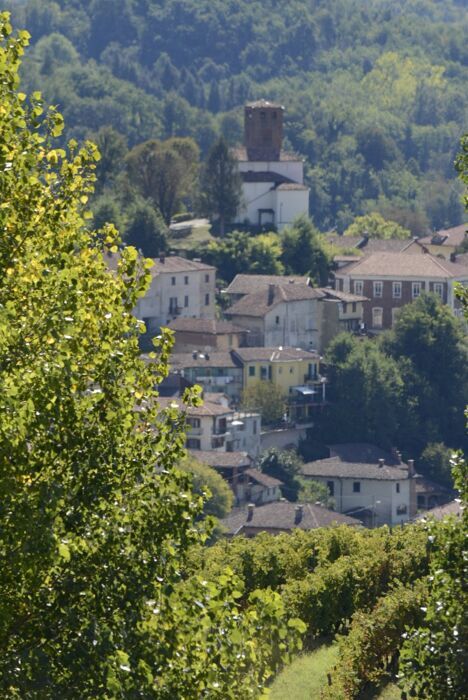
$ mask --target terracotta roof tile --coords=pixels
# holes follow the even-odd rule
[[[267,275],[237,274],[225,291],[229,294],[245,294],[257,292],[263,289],[268,289],[269,284],[283,285],[287,285],[291,284],[303,286],[309,286],[310,279],[306,276],[293,276]]]
[[[248,454],[245,452],[240,451],[226,452],[198,450],[190,450],[190,453],[193,458],[214,468],[234,468],[248,467],[251,465],[252,461]]]
[[[274,285],[271,296],[269,287],[258,292],[247,294],[224,312],[228,316],[244,316],[263,317],[278,305],[284,303],[299,301],[321,299],[324,295],[321,290],[305,286],[293,284],[286,285]]]
[[[171,321],[168,325],[169,328],[175,331],[191,332],[196,333],[211,334],[215,335],[237,333],[245,333],[245,330],[229,321],[212,319],[190,318],[184,318],[180,317]]]
[[[245,347],[234,350],[233,353],[239,357],[242,362],[257,361],[283,362],[304,360],[305,361],[315,361],[319,359],[317,352],[296,348],[292,348],[286,347],[282,348],[274,347]]]
[[[415,279],[420,278],[468,278],[468,267],[447,261],[428,254],[384,253],[370,253],[357,262],[352,263],[345,268],[336,272],[336,277],[352,275],[354,277],[378,276],[384,278],[410,277]]]
[[[307,504],[300,504],[283,501],[278,501],[271,503],[254,507],[250,517],[248,508],[236,512],[221,520],[229,535],[242,534],[245,529],[260,531],[271,530],[290,531],[294,529],[310,530],[322,527],[327,527],[334,524],[361,525],[359,520],[330,510],[324,507]],[[302,507],[302,511],[297,510]]]

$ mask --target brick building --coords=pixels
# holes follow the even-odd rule
[[[413,255],[404,253],[373,253],[338,270],[335,275],[335,284],[337,289],[366,297],[368,301],[364,302],[364,321],[368,329],[378,331],[391,328],[401,307],[413,301],[424,292],[433,292],[458,315],[460,315],[459,305],[454,293],[454,283],[458,281],[466,284],[468,280],[468,266],[448,261],[428,254]]]

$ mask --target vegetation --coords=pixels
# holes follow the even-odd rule
[[[92,192],[97,149],[89,142],[80,149],[71,141],[67,150],[55,147],[64,123],[54,109],[45,112],[40,94],[26,95],[17,91],[19,60],[28,42],[27,32],[12,36],[7,14],[0,14],[1,113],[0,118],[0,222],[3,233],[0,242],[0,478],[2,501],[0,513],[0,695],[9,699],[35,697],[126,698],[141,695],[151,699],[257,697],[273,671],[300,646],[301,622],[287,618],[279,594],[266,591],[253,593],[239,606],[242,584],[228,569],[213,578],[186,575],[188,549],[204,541],[204,533],[194,526],[204,502],[190,491],[190,478],[173,468],[183,454],[184,436],[182,415],[172,408],[159,410],[157,387],[167,373],[168,337],[161,337],[151,364],[140,361],[138,342],[143,327],[130,313],[149,282],[146,265],[139,263],[135,248],[123,249],[117,270],[109,271],[103,254],[116,251],[120,239],[112,225],[92,232],[87,202]]]
[[[256,410],[261,413],[263,424],[268,425],[278,424],[283,418],[286,408],[285,399],[279,386],[270,381],[256,380],[243,390],[241,404],[244,409]]]
[[[337,644],[324,644],[317,649],[308,654],[301,655],[282,671],[274,681],[271,688],[270,695],[271,700],[283,700],[287,698],[291,700],[310,700],[320,697],[320,692],[327,682],[327,674],[337,660],[338,648]]]
[[[219,518],[223,518],[229,513],[232,508],[233,502],[233,494],[227,482],[217,471],[198,461],[192,456],[184,459],[178,466],[180,470],[190,474],[192,478],[192,491],[203,498],[203,512],[205,516],[211,515]]]
[[[271,476],[280,480],[284,485],[281,487],[282,495],[290,501],[297,501],[301,484],[299,477],[302,461],[295,451],[291,450],[280,450],[276,448],[271,448],[261,453],[257,461],[257,468],[261,471]]]
[[[286,107],[286,146],[305,158],[306,182],[311,188],[311,212],[318,229],[344,231],[356,216],[376,212],[416,234],[460,223],[463,213],[451,165],[466,118],[467,20],[465,4],[459,0],[435,3],[430,0],[408,0],[403,3],[349,0],[310,3],[305,0],[295,0],[287,5],[271,0],[240,0],[236,3],[208,0],[146,0],[139,2],[123,0],[4,0],[4,7],[12,10],[16,23],[30,30],[35,44],[23,67],[28,90],[43,89],[47,103],[58,105],[65,113],[69,137],[80,139],[110,125],[126,140],[130,148],[150,139],[194,138],[204,156],[221,134],[231,144],[242,141],[242,106],[246,101],[264,96],[277,100]],[[118,204],[122,200],[112,185]]]
[[[386,221],[382,215],[376,212],[376,213],[356,217],[352,224],[348,227],[344,233],[345,236],[365,236],[369,238],[388,239],[406,239],[410,237],[410,231],[401,226],[395,222],[391,221]]]
[[[344,333],[333,340],[327,352],[330,385],[329,396],[333,403],[323,419],[324,440],[335,441],[357,440],[373,442],[385,448],[397,445],[411,457],[418,458],[429,443],[443,443],[453,449],[461,448],[465,445],[464,410],[468,384],[467,343],[462,324],[440,300],[429,294],[402,308],[394,328],[378,339],[359,339]],[[444,461],[439,461],[439,467],[433,459],[430,465],[423,459],[420,466],[428,466],[427,476],[447,483],[447,470]]]
[[[241,179],[237,169],[237,164],[225,140],[221,137],[210,149],[200,180],[200,186],[199,207],[202,214],[210,216],[218,223],[220,236],[224,236],[226,223],[230,223],[235,217],[241,201]]]

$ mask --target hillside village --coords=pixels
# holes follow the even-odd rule
[[[327,368],[323,358],[333,339],[344,332],[359,338],[374,337],[395,325],[400,309],[426,293],[434,294],[457,316],[463,316],[453,286],[459,282],[468,284],[468,256],[458,252],[468,241],[465,225],[428,236],[387,240],[331,235],[326,236],[335,251],[327,286],[318,286],[306,275],[237,274],[228,285],[217,289],[217,269],[200,258],[164,252],[152,261],[150,287],[133,312],[145,323],[144,356],[150,363],[151,339],[165,326],[173,333],[174,343],[170,359],[170,374],[160,386],[161,406],[176,405],[187,415],[186,446],[193,458],[217,470],[229,484],[234,496],[234,512],[225,519],[226,534],[267,532],[319,527],[335,517],[336,521],[373,527],[406,523],[424,511],[449,503],[456,494],[451,488],[418,474],[411,458],[404,462],[396,444],[386,451],[382,446],[363,443],[327,444],[322,458],[301,463],[300,478],[324,485],[331,499],[334,516],[323,504],[300,503],[289,506],[287,485],[258,468],[260,458],[270,450],[295,451],[320,440],[317,431],[318,419],[329,402]],[[242,206],[232,224],[256,230],[281,229],[308,213],[308,190],[303,184],[302,161],[283,149],[283,107],[262,99],[245,106],[245,145],[234,150],[242,183]],[[186,389],[197,385],[202,388],[203,406],[184,408],[181,397]],[[256,392],[262,390],[268,404],[280,403],[279,412],[272,419]],[[251,390],[254,396],[247,408],[245,398]]]

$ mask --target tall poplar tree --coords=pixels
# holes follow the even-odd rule
[[[184,576],[185,555],[191,544],[202,538],[194,523],[203,501],[192,494],[189,477],[173,469],[184,453],[183,417],[176,409],[159,410],[156,387],[167,373],[168,339],[163,337],[151,364],[139,358],[138,339],[142,329],[130,312],[148,284],[147,265],[139,262],[135,248],[124,249],[113,273],[105,262],[108,253],[117,253],[118,236],[112,225],[92,233],[86,202],[92,190],[98,151],[90,142],[80,149],[71,141],[67,152],[53,145],[63,128],[63,119],[53,110],[45,113],[40,93],[28,97],[17,91],[19,59],[29,41],[26,31],[13,36],[7,12],[0,14],[0,642],[0,696],[6,699],[41,698],[141,698],[174,699],[257,697],[271,671],[283,655],[279,640],[289,635],[281,623],[282,607],[277,594],[258,595],[250,608],[240,611],[233,572],[213,582]]]

